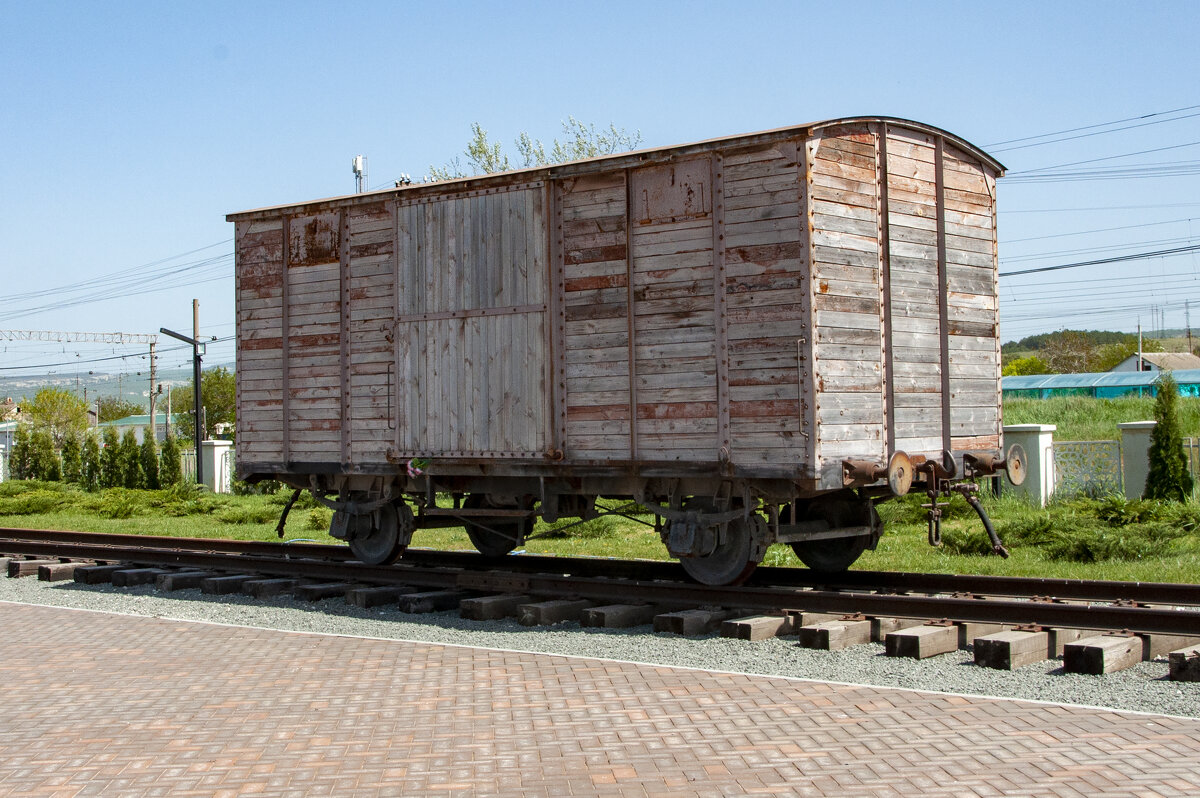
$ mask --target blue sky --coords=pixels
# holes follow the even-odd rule
[[[1200,5],[1192,3],[780,3],[307,3],[35,3],[0,0],[0,258],[7,300],[0,308],[0,328],[139,332],[191,329],[191,298],[199,298],[203,335],[233,335],[232,227],[223,220],[226,212],[353,192],[352,156],[368,155],[371,187],[383,187],[403,171],[417,177],[461,153],[476,120],[507,147],[522,130],[549,143],[567,117],[640,131],[645,146],[668,145],[849,115],[894,115],[937,125],[992,151],[1011,171],[999,188],[1001,272],[1186,246],[1200,239],[1200,76],[1195,41]],[[1200,254],[1191,253],[1002,279],[1002,334],[1005,339],[1066,327],[1131,329],[1163,318],[1167,326],[1183,326],[1185,300],[1193,300],[1200,329]],[[5,369],[143,351],[110,347],[6,343],[0,358]],[[1016,180],[1023,171],[1104,158],[1072,169],[1140,167],[1118,179]],[[1076,132],[1095,134],[1043,146],[1008,149],[998,142],[1150,115],[1160,116]],[[212,346],[209,362],[233,359],[230,342]],[[172,367],[187,360],[177,351],[163,360]],[[75,291],[30,296],[60,286]]]

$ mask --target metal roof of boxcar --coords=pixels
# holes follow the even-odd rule
[[[766,144],[800,135],[811,136],[820,129],[850,124],[881,123],[943,138],[995,170],[998,176],[1004,175],[1005,167],[982,149],[947,131],[930,125],[900,118],[881,116],[852,116],[746,134],[714,138],[688,144],[650,148],[555,164],[404,186],[301,202],[269,206],[228,214],[227,221],[237,221],[263,216],[273,216],[284,210],[315,210],[328,206],[377,201],[382,198],[415,192],[419,194],[473,190],[494,183],[504,184],[522,179],[535,180],[574,176],[654,162],[710,150],[720,146],[731,147]]]
[[[1163,372],[1112,372],[1013,376],[1002,377],[1002,390],[1014,390],[1058,389],[1112,387],[1147,387],[1154,384]],[[1200,369],[1184,369],[1171,372],[1176,382],[1182,385],[1200,383]]]

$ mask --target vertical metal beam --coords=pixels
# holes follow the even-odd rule
[[[290,404],[289,400],[290,386],[289,354],[290,316],[289,310],[290,296],[288,275],[290,255],[290,217],[284,214],[283,225],[281,288],[281,409],[282,413],[281,436],[281,458],[285,468],[290,462]]]
[[[811,200],[812,176],[809,143],[811,136],[811,131],[796,143],[798,178],[799,231],[802,257],[801,269],[806,270],[799,294],[801,309],[803,336],[797,342],[797,361],[799,392],[799,421],[803,444],[800,463],[807,477],[813,481],[813,488],[819,477],[817,462],[817,439],[815,381],[815,342],[816,334],[813,305],[814,278],[813,209]]]
[[[718,460],[731,462],[733,454],[731,444],[729,382],[729,360],[726,305],[726,276],[725,211],[723,199],[723,154],[715,151],[710,162],[710,183],[712,194],[712,233],[714,309],[715,313],[714,324],[716,368],[716,390],[718,414],[717,424]]]
[[[638,410],[636,360],[636,338],[634,280],[633,226],[632,202],[631,169],[624,169],[625,191],[625,221],[626,243],[627,287],[628,370],[629,374],[630,409],[630,459],[635,461],[639,458],[637,430]]]
[[[552,398],[551,449],[566,454],[567,444],[566,378],[565,281],[565,247],[562,202],[562,181],[547,179],[548,212],[549,268],[549,311],[547,325],[549,333],[548,382],[549,394]]]
[[[888,159],[887,140],[888,130],[885,122],[876,127],[876,143],[878,208],[879,222],[878,226],[881,285],[881,345],[883,349],[883,399],[885,411],[886,458],[896,451],[894,357],[892,331],[892,297],[890,276],[890,233],[888,195]]]
[[[943,449],[948,452],[952,450],[950,392],[949,316],[948,299],[949,286],[946,247],[946,231],[944,169],[944,138],[940,136],[936,138],[935,159],[936,202],[937,206],[937,244],[940,344],[942,428]]]
[[[350,371],[351,353],[350,253],[350,234],[348,213],[346,209],[342,208],[339,215],[339,273],[340,339],[340,392],[341,396],[340,431],[341,460],[343,467],[348,469],[352,459],[352,428],[351,375]]]

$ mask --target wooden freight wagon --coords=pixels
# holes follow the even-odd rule
[[[1003,166],[979,149],[939,128],[892,118],[849,118],[693,144],[231,214],[236,227],[238,470],[240,479],[278,479],[313,492],[336,510],[332,531],[369,562],[393,561],[419,526],[465,525],[479,550],[497,556],[517,547],[535,519],[590,517],[598,496],[632,498],[655,512],[668,549],[702,582],[731,582],[749,573],[772,542],[789,542],[811,567],[845,568],[881,534],[872,502],[918,484],[943,491],[956,476],[989,473],[1006,463],[1001,457],[995,187]]]

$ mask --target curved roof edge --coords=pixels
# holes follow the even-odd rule
[[[1005,166],[979,147],[958,136],[938,127],[898,117],[880,116],[848,116],[803,124],[770,129],[753,133],[717,137],[684,144],[647,148],[561,163],[411,185],[317,199],[302,202],[273,205],[227,214],[226,221],[237,221],[257,214],[354,200],[369,201],[409,191],[427,190],[434,185],[440,189],[456,186],[461,190],[467,190],[494,180],[508,180],[526,174],[530,180],[548,179],[560,176],[598,171],[601,164],[610,164],[617,168],[622,161],[646,162],[710,148],[720,144],[749,145],[793,137],[799,134],[810,136],[820,129],[852,124],[883,124],[912,130],[943,138],[995,170],[1000,177],[1005,173]]]

